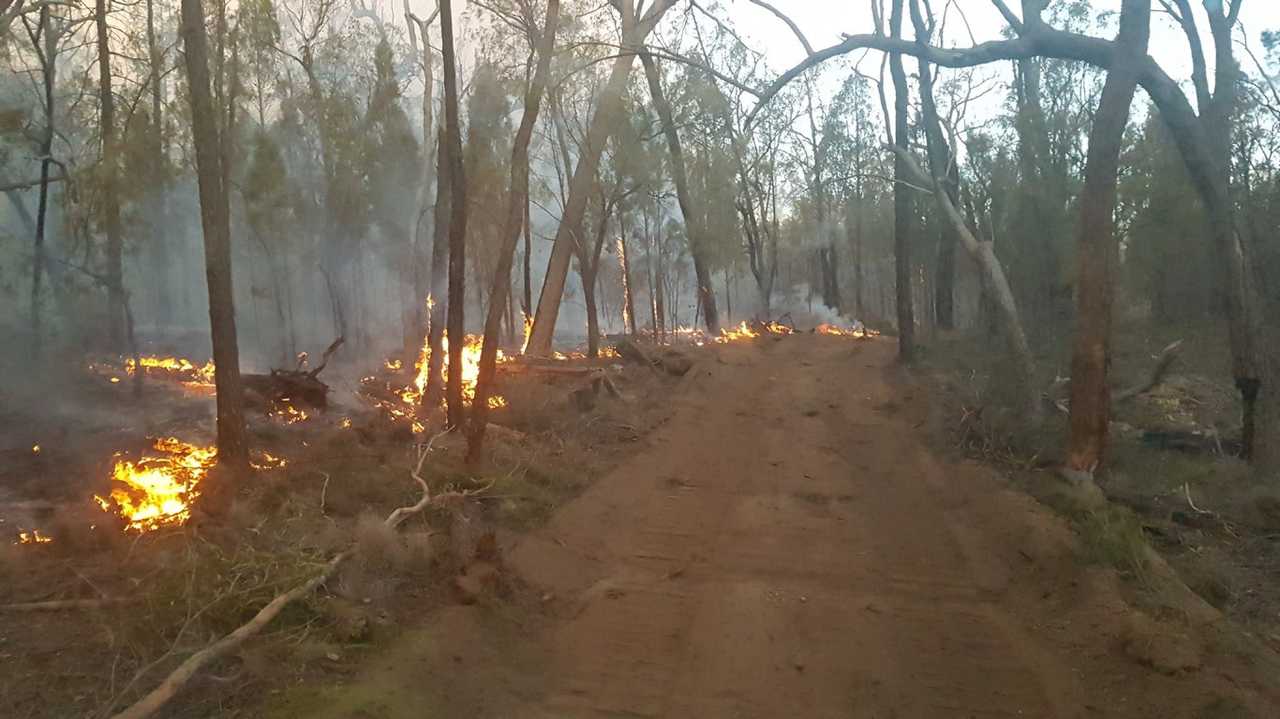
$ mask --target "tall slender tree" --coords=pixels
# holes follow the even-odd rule
[[[217,118],[223,114],[215,107],[210,82],[208,41],[202,0],[181,0],[181,32],[184,43],[192,117],[192,126],[204,243],[213,357],[215,367],[218,463],[238,473],[248,468],[248,455],[245,431],[244,398],[240,373],[232,278],[229,199],[224,179],[223,144],[220,140]]]

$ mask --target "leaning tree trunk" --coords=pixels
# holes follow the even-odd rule
[[[914,324],[911,261],[911,198],[905,184],[907,174],[905,153],[909,142],[909,88],[900,52],[890,54],[890,69],[896,92],[894,120],[895,163],[894,210],[894,235],[896,300],[899,340],[899,359],[904,362],[912,361],[915,353]],[[893,37],[902,38],[903,0],[893,0],[890,24]]]
[[[244,400],[239,365],[234,306],[231,257],[229,200],[222,179],[223,159],[216,120],[219,111],[214,107],[210,84],[205,18],[201,0],[182,0],[181,7],[183,37],[192,111],[192,125],[204,242],[213,356],[215,367],[218,463],[238,472],[247,470],[248,462],[243,404]]]
[[[452,201],[449,236],[447,332],[450,339],[448,351],[449,369],[446,386],[447,420],[450,427],[461,427],[465,416],[462,386],[462,353],[465,340],[465,257],[467,214],[466,185],[459,120],[458,95],[451,0],[441,0],[440,4],[445,101],[446,133],[446,144],[448,148],[452,190]]]
[[[671,170],[677,193],[678,202],[685,223],[698,286],[698,300],[703,310],[708,331],[714,336],[720,333],[720,323],[709,268],[708,245],[705,225],[697,219],[693,209],[693,199],[689,188],[682,147],[671,106],[664,92],[656,63],[650,53],[643,51],[640,55],[656,112],[662,124],[671,157]]]
[[[559,0],[548,0],[542,41],[538,51],[538,62],[525,99],[521,122],[513,142],[507,210],[487,313],[474,402],[468,436],[468,462],[478,462],[482,456],[484,438],[488,423],[488,403],[495,375],[502,307],[507,301],[511,287],[511,272],[515,251],[523,224],[527,224],[529,197],[529,146],[546,86],[559,18]]]
[[[974,236],[959,209],[953,202],[945,186],[946,162],[950,149],[946,146],[933,95],[932,71],[928,62],[921,60],[919,70],[922,116],[925,126],[931,172],[927,175],[920,171],[909,154],[899,143],[894,149],[896,157],[895,167],[904,171],[903,179],[916,181],[933,188],[933,194],[945,218],[980,268],[984,288],[998,310],[1004,334],[1017,370],[1017,380],[1024,397],[1025,411],[1029,420],[1038,424],[1042,415],[1039,393],[1035,385],[1035,364],[1010,285],[990,242],[981,242]],[[912,18],[917,35],[923,43],[930,34],[916,2],[912,0]]]
[[[630,0],[621,0],[615,4],[621,9],[622,50],[614,62],[608,79],[600,95],[595,114],[592,118],[569,187],[569,193],[553,245],[526,352],[535,355],[546,355],[550,353],[560,306],[573,253],[572,247],[581,224],[596,176],[601,155],[610,136],[618,125],[624,111],[624,95],[636,52],[665,12],[674,4],[674,0],[654,0],[641,19],[635,17],[635,3]]]
[[[1084,186],[1080,201],[1081,222],[1078,241],[1077,308],[1070,383],[1070,428],[1066,468],[1090,477],[1104,459],[1109,433],[1111,399],[1108,378],[1112,324],[1112,309],[1119,254],[1114,221],[1119,160],[1142,59],[1146,55],[1150,31],[1151,0],[1124,0],[1117,43],[1130,55],[1124,60],[1118,59],[1109,71],[1090,134]]]

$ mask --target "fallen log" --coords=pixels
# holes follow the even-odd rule
[[[272,409],[276,404],[284,402],[307,405],[317,409],[325,409],[327,405],[328,385],[318,379],[318,375],[324,370],[332,356],[345,341],[343,337],[338,337],[323,353],[320,364],[313,369],[307,370],[300,366],[296,369],[274,369],[268,374],[244,374],[242,380],[246,394],[252,404],[265,409]]]

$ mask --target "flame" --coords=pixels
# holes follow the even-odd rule
[[[19,540],[16,544],[38,544],[49,543],[53,541],[51,537],[41,534],[38,529],[34,529],[29,532],[25,531],[19,531],[18,536]]]
[[[855,327],[845,328],[827,323],[823,323],[818,326],[815,331],[820,334],[863,338],[877,335],[878,333],[866,328],[859,323]]]
[[[721,330],[721,336],[714,339],[718,343],[726,343],[746,339],[753,339],[762,336],[762,334],[787,335],[793,334],[794,330],[790,327],[774,321],[766,323],[759,323],[755,326],[749,325],[746,321],[742,321],[737,327]]]
[[[294,424],[308,419],[310,415],[306,412],[298,409],[293,406],[289,398],[283,398],[274,404],[273,408],[268,414],[272,417],[276,418],[287,424]]]
[[[113,384],[115,384],[120,383],[121,379],[119,377],[113,376],[108,380]]]
[[[190,516],[191,505],[199,496],[199,485],[216,462],[217,449],[212,446],[196,446],[173,437],[155,439],[152,448],[155,453],[147,453],[135,462],[117,457],[112,474],[114,486],[108,498],[94,496],[104,511],[116,512],[127,521],[127,528],[146,532],[164,527],[183,524]],[[286,466],[286,459],[262,452],[250,462],[253,467],[259,469],[274,469]]]
[[[353,424],[351,418],[347,417],[342,419],[339,426],[343,429],[350,429]]]
[[[130,375],[134,375],[140,366],[145,374],[180,380],[187,384],[197,386],[214,386],[215,366],[211,360],[200,366],[185,358],[171,357],[141,356],[135,364],[133,357],[125,360],[125,371]]]
[[[386,360],[384,364],[387,370],[392,371],[398,371],[402,369],[403,364],[400,359],[390,359]]]
[[[159,453],[143,457],[136,462],[120,459],[114,466],[112,478],[116,485],[108,499],[96,495],[96,500],[105,511],[111,511],[113,507],[127,520],[129,529],[148,531],[169,525],[182,524],[189,518],[191,502],[198,496],[198,485],[216,461],[216,449],[212,447],[199,447],[171,437],[157,439],[152,447]]]
[[[523,341],[521,347],[521,352],[522,356],[526,352],[530,338],[533,325],[533,318],[530,316],[522,312],[523,318]]]
[[[465,335],[461,355],[461,381],[464,403],[469,404],[474,401],[483,341],[478,335]],[[407,387],[400,391],[401,400],[407,405],[415,405],[420,401],[427,386],[431,351],[429,337],[424,342],[415,366],[416,374],[411,387]],[[449,361],[449,339],[446,332],[441,338],[441,350],[443,355],[442,370],[442,377],[447,384],[450,370]],[[488,403],[491,408],[505,406],[505,400],[495,395]],[[509,360],[499,349],[495,360],[499,365]],[[494,400],[503,402],[495,406]]]
[[[761,335],[755,330],[744,320],[735,328],[721,330],[721,336],[714,340],[718,343],[726,343],[739,340],[756,338]]]
[[[35,454],[39,454],[42,450],[41,451],[41,446],[38,444],[33,444],[31,451]]]
[[[288,463],[286,459],[275,456],[263,450],[257,458],[251,461],[251,466],[256,469],[277,469],[285,467]]]

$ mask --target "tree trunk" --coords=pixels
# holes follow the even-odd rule
[[[626,215],[625,211],[620,213],[621,234],[618,246],[622,276],[624,297],[623,307],[624,311],[624,328],[627,333],[634,337],[636,333],[636,320],[634,296],[634,292],[627,246],[627,230]]]
[[[721,330],[714,292],[711,282],[707,246],[706,228],[694,213],[692,196],[689,188],[681,141],[674,121],[672,109],[665,95],[656,63],[650,53],[644,51],[640,56],[644,68],[654,107],[662,124],[671,157],[671,171],[676,188],[678,201],[685,224],[697,280],[699,305],[703,308],[707,330],[713,335],[718,335]]]
[[[469,428],[467,460],[473,464],[482,458],[484,436],[488,423],[488,403],[495,374],[499,327],[501,319],[501,305],[505,303],[511,286],[511,270],[522,224],[527,224],[529,197],[529,146],[549,75],[559,17],[559,0],[548,0],[543,36],[538,52],[537,65],[526,96],[520,125],[513,142],[511,164],[510,187],[507,210],[485,325],[471,424]]]
[[[944,223],[940,229],[934,292],[935,325],[939,330],[955,330],[955,283],[957,234],[949,223]],[[948,152],[946,189],[953,204],[959,207],[959,179],[958,162],[954,157],[954,153]]]
[[[433,143],[433,94],[434,82],[431,50],[428,33],[430,22],[418,20],[409,10],[405,0],[406,20],[410,28],[410,37],[415,54],[420,54],[424,85],[421,111],[423,126],[423,157],[418,190],[409,220],[410,235],[409,239],[410,267],[413,279],[413,290],[410,305],[406,309],[404,352],[406,361],[413,361],[421,345],[423,332],[427,322],[424,310],[425,299],[432,291],[428,268],[424,266],[427,220],[435,157],[430,148],[438,146]],[[422,46],[417,47],[420,33]]]
[[[913,361],[915,352],[913,299],[911,280],[911,197],[904,183],[907,179],[906,160],[901,153],[907,152],[909,127],[909,88],[900,52],[890,54],[890,69],[896,91],[894,122],[895,144],[899,152],[895,154],[894,235],[896,296],[900,362]],[[902,38],[903,6],[904,0],[893,0],[890,23],[893,38]]]
[[[431,288],[427,303],[428,345],[429,354],[426,385],[422,395],[422,402],[425,407],[434,409],[440,405],[444,395],[442,368],[444,364],[443,340],[445,333],[445,316],[448,304],[448,264],[450,225],[452,212],[452,163],[450,159],[450,149],[446,141],[444,127],[439,127],[437,133],[437,160],[436,199],[433,220],[433,245],[431,263]]]
[[[146,0],[146,35],[150,69],[151,126],[147,141],[148,188],[149,198],[143,203],[147,210],[147,229],[148,253],[151,259],[152,274],[151,283],[155,290],[156,323],[165,326],[172,320],[173,302],[171,295],[170,263],[166,233],[170,225],[168,218],[170,210],[166,197],[168,181],[165,175],[166,155],[162,109],[163,58],[156,32],[155,0]]]
[[[95,13],[99,75],[100,132],[101,140],[103,223],[106,236],[106,272],[108,300],[108,333],[111,350],[117,353],[124,351],[126,340],[123,275],[123,242],[118,191],[118,150],[115,137],[115,106],[111,68],[111,56],[106,0],[96,0]]]
[[[1114,226],[1120,153],[1136,87],[1140,62],[1146,54],[1150,30],[1151,0],[1124,0],[1118,42],[1131,56],[1127,61],[1117,61],[1109,71],[1090,134],[1084,186],[1080,201],[1081,222],[1078,243],[1077,305],[1070,388],[1070,429],[1066,466],[1070,470],[1091,476],[1104,459],[1109,434],[1110,408],[1109,370],[1113,296],[1120,253]]]
[[[41,298],[42,276],[45,269],[45,230],[47,221],[50,187],[51,153],[54,136],[56,108],[54,94],[58,49],[58,34],[52,26],[50,6],[41,6],[39,22],[44,43],[43,51],[37,48],[42,67],[45,113],[45,127],[41,137],[41,167],[40,188],[33,243],[32,283],[30,305],[33,354],[38,358],[42,350],[42,329]]]
[[[449,235],[447,332],[450,339],[448,351],[449,369],[446,388],[447,420],[450,427],[462,427],[465,413],[461,380],[462,353],[465,340],[465,261],[467,210],[467,192],[459,119],[457,76],[453,32],[453,20],[450,0],[441,0],[440,4],[445,101],[446,139],[449,155],[452,202]]]
[[[529,321],[533,313],[531,286],[531,267],[532,245],[531,214],[530,203],[526,201],[523,211],[523,228],[524,242],[523,265],[523,284],[522,313],[525,321]],[[526,187],[528,182],[526,171]]]
[[[631,0],[620,0],[622,49],[613,64],[610,75],[601,93],[596,112],[592,118],[569,187],[569,194],[553,245],[526,352],[535,355],[550,354],[557,319],[573,250],[595,179],[601,155],[624,110],[624,93],[637,50],[674,0],[656,0],[639,20],[635,16],[635,3]]]
[[[219,112],[214,106],[210,86],[205,18],[201,0],[182,0],[181,7],[183,37],[192,111],[192,128],[203,229],[212,345],[215,368],[218,462],[238,473],[247,470],[248,462],[243,405],[244,398],[239,367],[232,278],[229,204],[226,188],[222,182],[224,158],[220,154],[222,146],[216,122]]]

